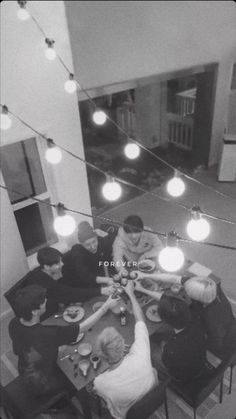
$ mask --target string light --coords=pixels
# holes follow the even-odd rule
[[[56,57],[56,50],[55,52],[54,45],[55,41],[54,40],[49,38],[45,38],[45,43],[46,43],[48,47],[45,51],[45,55],[47,59],[51,61],[55,59]]]
[[[188,222],[187,227],[187,232],[190,238],[196,241],[198,241],[205,240],[208,236],[210,232],[210,226],[207,220],[203,218],[202,219],[201,211],[199,206],[194,206],[192,209],[192,219]]]
[[[19,5],[20,6],[17,12],[17,15],[20,20],[25,21],[29,19],[30,18],[30,14],[26,8],[27,1],[17,1],[17,2]]]
[[[136,159],[140,154],[140,148],[137,144],[133,143],[129,143],[125,146],[124,151],[125,155],[130,159]]]
[[[10,119],[8,112],[8,109],[6,105],[4,105],[2,106],[1,119],[1,130],[7,130],[11,127],[12,123],[11,117]]]
[[[167,241],[167,246],[160,251],[158,259],[160,265],[165,271],[170,272],[175,272],[179,270],[183,265],[185,260],[184,255],[182,251],[177,245],[177,238],[178,238],[177,234],[173,231],[172,230],[169,234],[168,232]]]
[[[107,116],[105,112],[101,110],[96,110],[93,114],[92,118],[95,124],[96,123],[98,125],[102,125],[106,122],[107,118]]]
[[[56,218],[54,219],[53,226],[57,234],[61,236],[66,237],[70,235],[75,231],[76,227],[76,223],[74,219],[71,215],[66,214],[64,205],[60,203],[57,206],[57,210],[58,214]]]
[[[52,164],[58,164],[62,159],[62,154],[61,150],[57,147],[52,139],[48,138],[47,141],[48,148],[45,153],[45,157],[48,162]]]
[[[77,86],[75,81],[74,78],[74,74],[70,73],[69,75],[69,79],[65,82],[64,87],[65,91],[68,93],[72,94],[77,90]]]
[[[177,197],[181,196],[184,192],[185,190],[185,184],[183,181],[179,176],[178,171],[175,171],[174,176],[167,184],[167,190],[169,194],[173,197]]]
[[[119,199],[122,193],[122,190],[120,184],[115,181],[114,178],[110,177],[108,177],[106,182],[102,188],[102,192],[104,197],[109,201],[115,201]]]

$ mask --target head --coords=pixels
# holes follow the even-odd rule
[[[124,355],[125,345],[124,339],[120,333],[113,327],[107,327],[99,334],[97,342],[98,350],[103,358],[110,364],[114,364],[120,361]]]
[[[39,318],[46,310],[46,289],[37,285],[30,285],[17,291],[14,298],[14,305],[16,314],[18,318],[21,318],[26,321],[31,321],[35,317]]]
[[[217,289],[215,281],[208,277],[204,277],[198,276],[200,277],[194,277],[188,280],[184,285],[185,290],[188,296],[192,299],[200,302],[204,304],[209,304],[214,301],[217,295]]]
[[[98,240],[97,235],[93,228],[91,226],[87,221],[84,221],[79,224],[78,229],[78,238],[81,245],[87,250],[92,253],[96,253],[97,252],[98,244]]]
[[[142,219],[139,216],[135,215],[130,215],[125,219],[123,223],[124,223],[123,229],[133,243],[136,244],[139,240],[144,227]]]
[[[61,275],[61,271],[63,264],[62,259],[62,255],[58,250],[51,247],[46,247],[44,248],[39,250],[37,255],[37,259],[40,266],[47,274],[53,277],[55,276],[60,277]]]
[[[171,296],[167,297],[161,299],[158,306],[158,313],[162,320],[174,328],[178,330],[183,329],[188,326],[191,320],[191,315],[190,310],[186,302],[180,299]]]

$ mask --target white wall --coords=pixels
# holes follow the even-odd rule
[[[59,144],[79,155],[84,156],[80,123],[76,95],[72,96],[66,93],[63,86],[67,76],[65,69],[60,65],[59,61],[49,62],[44,55],[45,44],[44,39],[32,20],[24,22],[17,19],[16,14],[18,7],[17,2],[8,2],[1,3],[1,61],[2,65],[1,78],[2,94],[1,103],[6,104],[12,111],[39,131],[45,132]],[[27,269],[27,261],[10,204],[7,193],[1,191],[2,196],[1,205],[1,294],[26,273]],[[63,162],[54,169],[55,181],[53,187],[57,190],[58,200],[64,203],[68,207],[90,213],[91,209],[86,175],[84,165],[68,155],[63,155]],[[73,70],[71,52],[63,1],[36,1],[28,3],[28,7],[48,35],[56,40],[56,48],[66,63]],[[14,119],[12,128],[2,134],[1,145],[32,137],[32,132]],[[2,298],[1,313],[9,308],[4,298]],[[76,240],[75,236],[66,243],[71,244]]]
[[[219,148],[226,122],[226,115],[233,55],[235,55],[236,23],[236,9],[234,1],[107,1],[66,1],[66,7],[76,75],[83,87],[88,88],[107,85],[187,68],[198,65],[215,62],[219,62],[219,75],[216,94],[215,112],[213,122],[210,162],[211,165],[219,159]]]

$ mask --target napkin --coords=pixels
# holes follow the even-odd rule
[[[209,276],[212,272],[211,270],[203,265],[199,264],[200,263],[194,262],[188,269],[188,271],[196,275],[197,276]]]

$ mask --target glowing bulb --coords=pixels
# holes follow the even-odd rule
[[[184,255],[181,249],[177,247],[168,246],[166,247],[160,251],[158,259],[160,266],[165,270],[169,272],[173,272],[177,271],[183,266],[184,262]]]
[[[74,79],[74,75],[70,73],[69,78],[65,83],[64,86],[65,91],[71,94],[75,92],[77,88],[77,87],[76,83]]]
[[[188,222],[187,227],[187,232],[190,238],[196,241],[201,241],[205,239],[209,236],[210,230],[210,226],[208,222],[208,221],[203,218],[201,218],[201,212],[200,207],[196,206],[192,208],[192,219]]]
[[[47,59],[52,61],[53,60],[56,58],[56,52],[54,48],[54,43],[56,42],[52,39],[46,38],[45,40],[45,44],[46,43],[48,47],[45,51],[45,55]]]
[[[7,130],[11,127],[12,123],[12,121],[8,114],[8,109],[4,104],[2,107],[1,117],[1,121],[0,126],[1,126],[1,130]]]
[[[120,198],[122,191],[120,184],[116,182],[113,180],[108,180],[104,185],[102,189],[103,196],[108,200],[110,201],[114,201]]]
[[[167,184],[167,190],[170,195],[174,197],[178,197],[182,195],[184,193],[185,189],[185,184],[182,179],[176,176],[175,175]]]
[[[51,147],[46,150],[45,157],[49,163],[53,164],[57,164],[61,161],[62,157],[62,153],[60,149],[58,147],[54,146],[55,147]]]
[[[102,125],[106,122],[107,116],[104,111],[100,110],[94,112],[92,117],[94,122],[98,125]]]
[[[127,158],[128,157],[130,159],[134,159],[138,157],[140,153],[140,148],[137,144],[133,143],[128,143],[125,147],[124,151]]]
[[[54,228],[57,234],[62,236],[65,237],[70,235],[74,232],[76,228],[76,224],[74,219],[72,216],[65,214],[63,215],[58,215],[55,219],[53,225]]]
[[[17,14],[18,18],[23,21],[25,21],[29,19],[30,18],[30,14],[29,14],[28,10],[27,10],[24,8],[20,8],[19,10],[18,8]]]

